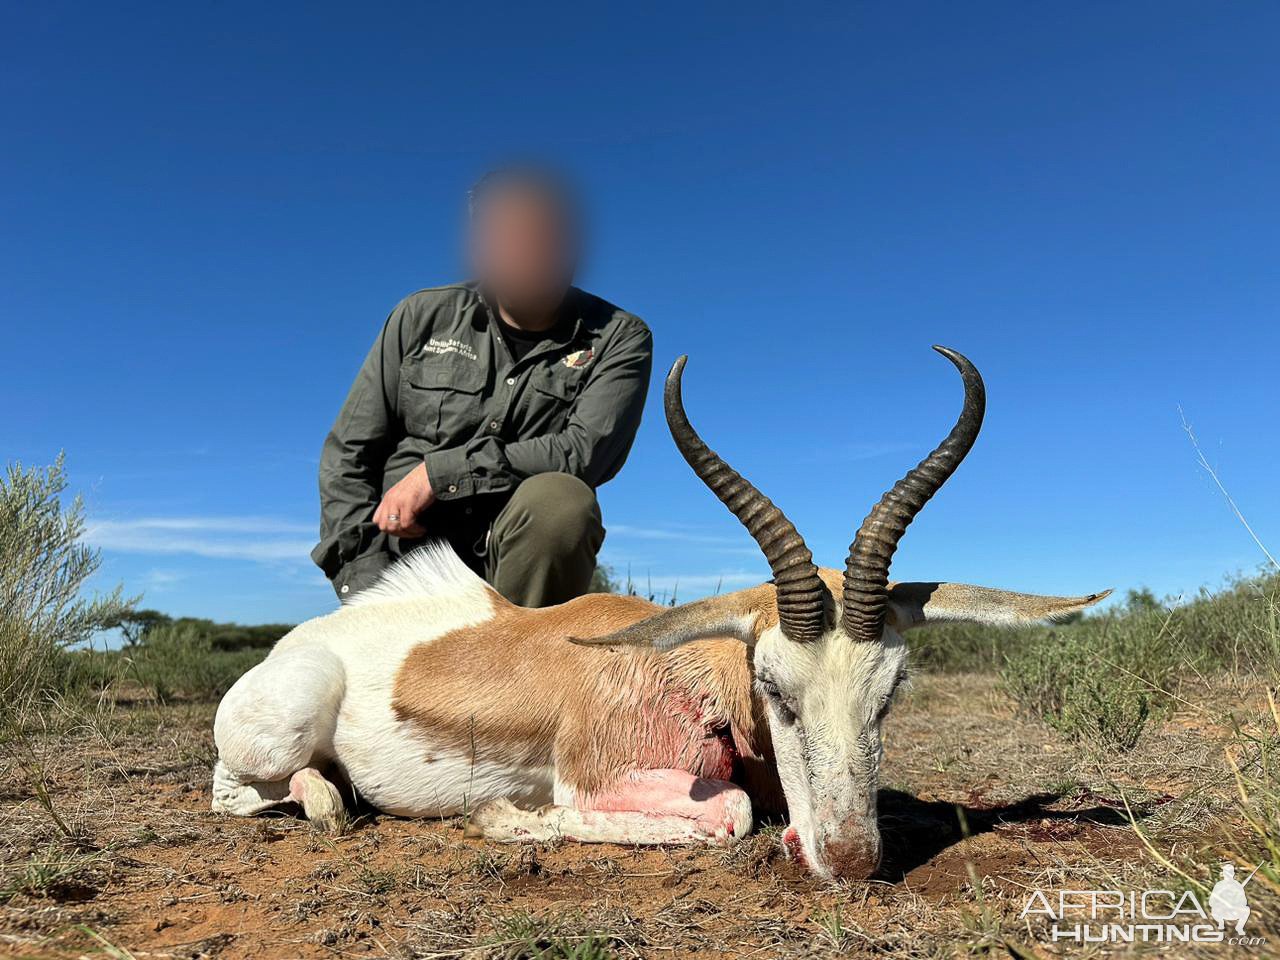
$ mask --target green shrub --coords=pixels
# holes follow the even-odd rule
[[[218,650],[212,637],[191,625],[170,624],[148,631],[145,643],[129,652],[130,672],[137,681],[162,702],[179,697],[196,700],[215,700],[220,698],[243,673],[264,659],[268,651],[262,648],[252,647],[233,650]]]
[[[1015,629],[1004,629],[957,623],[941,623],[910,632],[908,637],[913,665],[918,669],[931,673],[994,672],[1004,663],[1008,650],[1018,644],[1024,643],[1032,631]]]
[[[15,743],[28,723],[51,698],[66,692],[68,678],[67,651],[87,641],[96,631],[114,626],[130,607],[117,590],[107,597],[83,599],[81,589],[99,567],[99,553],[81,542],[84,526],[82,502],[78,498],[67,506],[61,502],[66,483],[62,456],[51,467],[26,470],[19,464],[10,464],[0,482],[0,743]]]
[[[1168,706],[1167,695],[1179,675],[1209,668],[1216,657],[1210,648],[1192,641],[1178,612],[1152,603],[1148,593],[1135,592],[1124,607],[1061,628],[1044,630],[1007,650],[1001,675],[1006,688],[1026,711],[1036,715],[1068,737],[1102,750],[1132,750],[1152,713]]]
[[[1044,720],[1067,736],[1106,750],[1127,750],[1135,744],[1149,718],[1170,706],[1169,693],[1182,677],[1223,670],[1263,676],[1274,684],[1280,676],[1280,574],[1240,579],[1214,595],[1206,591],[1186,604],[1159,600],[1148,590],[1131,591],[1125,605],[1060,626],[1006,630],[955,624],[938,625],[911,635],[912,655],[919,669],[940,672],[1000,670],[1005,687],[1024,711]]]
[[[1280,573],[1239,579],[1215,595],[1205,591],[1193,602],[1178,606],[1171,613],[1170,632],[1184,643],[1188,650],[1195,648],[1202,664],[1236,672],[1261,674],[1273,684],[1280,679]]]
[[[1044,632],[1008,655],[1001,676],[1006,689],[1026,712],[1038,717],[1066,736],[1101,749],[1126,751],[1134,747],[1151,713],[1153,692],[1151,682],[1129,672],[1129,666],[1116,663],[1117,650],[1107,649],[1097,636],[1084,631]]]

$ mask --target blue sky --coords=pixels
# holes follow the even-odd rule
[[[648,319],[660,369],[687,351],[686,404],[707,439],[790,513],[821,562],[838,566],[869,504],[948,429],[960,402],[958,377],[928,346],[939,341],[969,354],[988,380],[989,417],[974,453],[905,537],[893,575],[1069,593],[1146,584],[1163,593],[1193,591],[1264,559],[1196,461],[1178,407],[1263,542],[1280,546],[1276,385],[1280,344],[1280,127],[1275,123],[1280,6],[1250,3],[933,3],[833,5],[516,5],[6,4],[0,36],[0,325],[0,455],[42,464],[63,450],[105,558],[99,585],[120,583],[166,612],[248,621],[301,619],[331,608],[334,596],[307,559],[317,523],[316,467],[321,440],[388,309],[409,291],[461,277],[458,235],[463,190],[482,169],[513,154],[557,160],[581,180],[592,210],[591,254],[581,284]],[[664,430],[655,376],[647,419],[625,471],[600,492],[609,533],[603,558],[636,581],[689,596],[758,581],[767,571],[748,537],[683,465]]]

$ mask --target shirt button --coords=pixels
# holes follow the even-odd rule
[[[499,426],[498,421],[494,420],[489,422],[489,427],[492,429],[497,430]]]
[[[510,377],[506,379],[506,384],[509,386],[513,386],[516,382],[515,377]]]
[[[345,584],[341,586],[340,591],[343,594],[347,594],[349,591],[349,585]]]
[[[457,484],[450,484],[447,489],[449,493],[456,493],[458,489]]]

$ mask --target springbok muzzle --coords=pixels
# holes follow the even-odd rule
[[[849,880],[865,880],[875,874],[880,865],[882,857],[882,845],[878,830],[873,820],[847,823],[832,831],[830,836],[820,845],[822,864],[836,879]]]

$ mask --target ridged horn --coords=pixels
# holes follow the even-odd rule
[[[780,509],[708,447],[691,425],[683,406],[681,378],[688,356],[680,356],[666,378],[664,397],[666,420],[676,445],[695,473],[743,524],[760,547],[769,563],[775,583],[780,626],[785,636],[797,643],[818,639],[826,626],[825,591],[811,553],[798,531]]]
[[[860,641],[874,641],[880,638],[888,604],[888,576],[891,561],[899,541],[916,515],[952,474],[970,450],[979,433],[985,410],[985,388],[979,372],[966,357],[951,349],[935,345],[933,349],[951,361],[961,373],[965,392],[963,409],[954,427],[938,447],[894,485],[871,510],[857,532],[847,559],[843,590],[843,630],[850,638]]]

